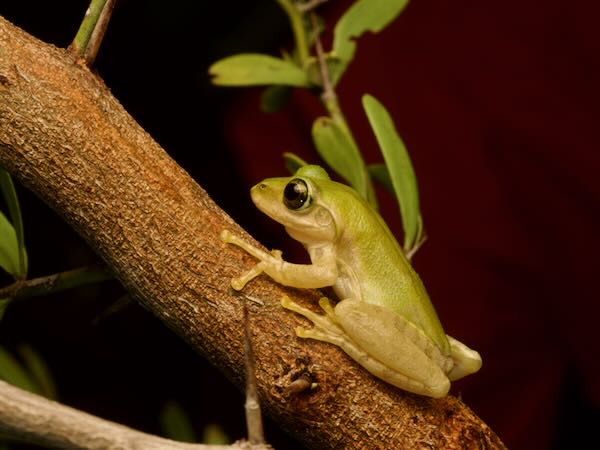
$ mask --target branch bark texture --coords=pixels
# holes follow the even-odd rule
[[[229,280],[254,263],[243,251],[222,244],[217,236],[223,228],[245,234],[124,110],[100,79],[68,51],[44,44],[0,18],[0,164],[52,207],[96,250],[133,296],[199,352],[215,364],[238,386],[244,386],[244,343],[243,296],[261,300],[249,303],[249,323],[255,352],[258,392],[265,412],[310,448],[328,449],[504,448],[497,436],[461,402],[451,396],[438,400],[407,394],[374,378],[334,347],[320,342],[296,339],[293,329],[304,320],[278,306],[283,293],[303,305],[315,304],[319,293],[284,288],[261,276],[238,295],[229,288]],[[314,389],[298,393],[287,387],[301,376],[308,377],[319,385]]]

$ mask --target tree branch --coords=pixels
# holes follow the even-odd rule
[[[74,54],[40,42],[0,18],[0,164],[55,209],[99,254],[132,295],[239,386],[244,386],[243,315],[244,295],[262,300],[248,305],[249,325],[253,338],[258,393],[266,413],[311,448],[361,449],[386,448],[504,448],[497,436],[461,402],[452,396],[436,400],[406,393],[374,378],[333,346],[320,342],[295,338],[294,327],[305,320],[283,310],[278,301],[285,294],[309,308],[319,297],[317,292],[285,288],[264,277],[257,278],[239,295],[230,290],[229,279],[255,263],[247,254],[218,240],[219,232],[226,228],[251,240],[122,108],[99,78],[77,62]],[[300,392],[288,388],[294,381],[307,373],[318,387]]]
[[[71,449],[110,450],[133,450],[137,449],[154,450],[267,450],[271,447],[264,445],[251,445],[247,443],[238,443],[226,446],[183,443],[140,432],[129,428],[94,416],[19,389],[5,382],[0,380],[0,432],[22,440],[46,446]]]

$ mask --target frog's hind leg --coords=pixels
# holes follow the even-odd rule
[[[336,322],[334,318],[335,314],[334,310],[327,298],[322,298],[319,303],[322,308],[325,312],[325,315],[318,314],[292,301],[285,295],[281,301],[281,305],[285,308],[295,312],[309,319],[314,325],[312,329],[307,329],[300,327],[295,327],[296,335],[303,338],[309,338],[328,342],[339,346],[344,337],[344,331]]]
[[[282,306],[304,316],[315,324],[312,329],[296,328],[296,333],[299,337],[316,339],[336,345],[375,376],[407,391],[438,398],[446,395],[451,384],[439,364],[445,364],[445,357],[436,358],[435,351],[439,352],[417,328],[400,317],[381,307],[348,300],[340,301],[334,309],[327,299],[321,299],[320,304],[326,315],[318,314],[299,305],[284,296]]]
[[[401,316],[379,305],[355,301],[349,299],[336,304],[335,311],[337,320],[347,336],[347,343],[341,348],[373,374],[391,384],[411,392],[436,398],[446,396],[451,384],[445,372],[452,366],[452,360],[441,352],[434,342],[412,323]]]

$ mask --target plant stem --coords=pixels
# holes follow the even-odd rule
[[[303,21],[303,13],[289,0],[277,0],[288,16],[293,32],[299,59],[300,65],[302,68],[306,68],[310,56],[308,47],[308,43],[305,29]]]
[[[352,145],[358,150],[358,146],[341,108],[330,76],[325,54],[319,34],[316,14],[311,11],[310,14],[311,24],[315,37],[315,50],[320,73],[322,90],[321,99],[332,120],[345,132]],[[367,199],[371,205],[377,209],[377,201],[372,183],[367,171],[366,166],[360,155],[360,150],[358,152],[362,165],[362,173],[364,178],[366,189]]]
[[[20,280],[6,287],[0,289],[0,298],[23,297],[28,297],[48,294],[65,290],[88,284],[96,283],[113,278],[105,266],[87,266],[84,267],[28,280]]]
[[[260,404],[257,391],[257,384],[255,371],[256,367],[255,357],[252,345],[247,303],[244,301],[244,345],[246,376],[246,394],[245,409],[248,435],[248,439],[251,444],[265,444],[265,442]]]
[[[315,9],[322,4],[327,2],[329,0],[310,0],[304,3],[300,3],[296,5],[296,9],[303,13],[311,11]]]
[[[75,38],[70,47],[83,58],[88,66],[92,65],[95,59],[109,22],[116,0],[91,0],[90,5],[86,11],[84,18],[77,33]]]

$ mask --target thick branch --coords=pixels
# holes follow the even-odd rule
[[[247,443],[241,443],[228,446],[193,444],[178,442],[140,432],[57,403],[19,389],[0,380],[0,432],[22,440],[33,442],[39,445],[71,449],[110,450],[133,450],[137,449],[154,450],[268,450],[267,446],[253,446]]]
[[[241,250],[222,244],[217,237],[223,228],[244,234],[208,197],[204,191],[152,140],[113,98],[106,86],[70,53],[39,42],[0,18],[0,164],[54,208],[102,257],[132,295],[217,366],[240,387],[244,384],[243,299],[229,288],[229,280],[254,262]],[[504,448],[493,432],[465,406],[453,397],[435,400],[408,394],[375,379],[334,347],[317,341],[299,340],[294,336],[294,327],[305,320],[283,311],[278,302],[284,292],[301,304],[309,305],[319,297],[315,292],[286,289],[260,276],[241,293],[262,301],[249,303],[250,326],[254,345],[258,390],[264,411],[311,448]],[[297,393],[287,386],[306,373],[318,384],[318,388]]]

